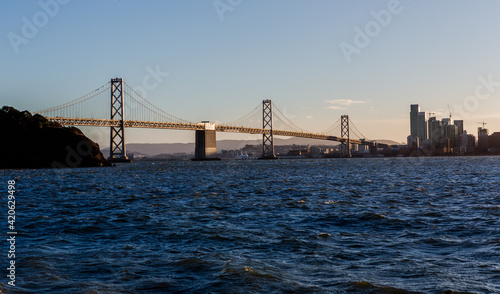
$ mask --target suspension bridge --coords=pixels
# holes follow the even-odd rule
[[[322,132],[309,132],[299,127],[284,115],[271,100],[264,100],[250,112],[238,119],[230,122],[216,124],[208,122],[195,123],[180,118],[170,114],[155,106],[126,83],[120,78],[116,78],[93,91],[79,98],[58,106],[34,112],[45,116],[50,121],[59,123],[66,126],[79,126],[110,127],[110,153],[109,160],[114,161],[127,161],[125,134],[125,128],[148,128],[163,129],[192,130],[196,132],[195,155],[194,160],[217,160],[216,137],[216,132],[227,132],[257,134],[262,134],[262,159],[269,159],[277,158],[274,149],[274,136],[283,136],[307,138],[340,142],[340,153],[342,157],[351,157],[351,144],[368,145],[371,153],[376,153],[379,148],[387,148],[391,146],[366,139],[356,127],[347,115],[343,115],[333,124]]]

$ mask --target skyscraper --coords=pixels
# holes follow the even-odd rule
[[[446,133],[445,131],[446,127],[443,123],[443,122],[438,120],[434,117],[429,118],[429,137],[431,140],[431,145],[435,148],[437,148],[444,147],[446,140]]]
[[[437,142],[436,136],[437,138],[436,131],[436,124],[437,120],[436,117],[429,117],[428,122],[428,137],[431,141],[431,145],[433,142]]]
[[[458,130],[458,135],[462,135],[464,132],[464,125],[463,120],[454,120],[454,124],[457,126]]]
[[[418,112],[417,117],[417,137],[419,138],[420,146],[424,144],[424,142],[427,138],[427,128],[426,113],[424,112]]]
[[[417,124],[418,118],[418,114],[420,109],[418,104],[413,104],[409,107],[411,108],[410,115],[410,135],[413,136],[417,137],[418,129]]]
[[[452,124],[452,122],[451,118],[443,118],[442,120],[443,126],[447,126]]]
[[[452,148],[456,146],[456,144],[457,138],[459,134],[458,131],[458,127],[455,125],[447,125],[446,128],[446,136],[449,140],[449,144],[448,148]]]
[[[484,127],[479,127],[478,130],[478,146],[479,152],[483,152],[483,153],[488,151],[489,144],[488,129],[482,128]]]

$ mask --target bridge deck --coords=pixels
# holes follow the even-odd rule
[[[196,124],[184,123],[155,122],[126,120],[123,122],[125,128],[148,128],[165,129],[188,130],[204,130],[205,128],[203,123]],[[116,127],[120,126],[120,120],[102,119],[74,118],[56,117],[47,117],[48,121],[60,123],[61,125],[74,126]],[[281,130],[273,130],[273,135],[296,137],[343,142],[347,142],[347,138],[326,135],[322,134]],[[220,125],[216,125],[214,130],[221,132],[245,133],[252,134],[269,134],[270,130],[266,129],[242,127]],[[365,140],[351,139],[348,142],[355,144],[384,147],[391,147],[389,145]]]

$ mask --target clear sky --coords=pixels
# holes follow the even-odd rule
[[[141,86],[149,68],[169,73],[157,86],[147,92],[148,99],[161,109],[190,121],[231,121],[244,115],[265,99],[272,99],[302,128],[313,131],[325,130],[343,114],[348,114],[357,127],[370,139],[390,139],[404,143],[409,132],[410,104],[419,103],[422,111],[436,112],[439,118],[449,116],[448,103],[454,119],[462,118],[469,133],[477,134],[478,121],[485,121],[490,131],[500,131],[500,38],[496,35],[500,24],[500,1],[428,0],[417,1],[403,0],[330,1],[324,0],[234,0],[148,1],[119,0],[97,1],[42,0],[38,1],[3,1],[0,11],[0,63],[0,104],[34,111],[62,104],[94,90],[114,77],[122,77],[130,85]],[[133,130],[127,132],[127,142],[179,142],[194,141],[194,132]],[[85,132],[106,147],[109,143],[106,129],[97,131],[84,128]],[[251,136],[219,134],[219,139],[246,138]]]

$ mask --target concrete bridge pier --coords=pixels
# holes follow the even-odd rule
[[[222,160],[218,156],[217,152],[216,143],[216,137],[215,124],[206,122],[203,122],[205,130],[195,130],[195,157],[191,160],[196,161],[205,161]]]

